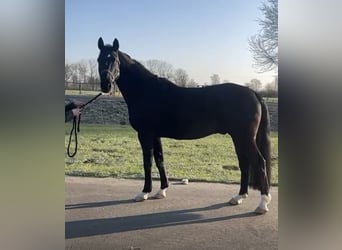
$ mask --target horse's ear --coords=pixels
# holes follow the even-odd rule
[[[98,47],[101,51],[103,49],[104,45],[104,43],[102,37],[100,37],[98,41]]]
[[[119,43],[117,39],[115,37],[115,40],[113,42],[113,47],[116,52],[119,48]]]

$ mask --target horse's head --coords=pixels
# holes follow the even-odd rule
[[[119,43],[117,39],[114,40],[113,45],[104,45],[103,39],[100,37],[98,41],[98,47],[100,51],[99,56],[97,60],[101,84],[101,91],[106,94],[112,92],[115,81],[119,78],[120,72],[120,64],[118,52],[119,47]]]

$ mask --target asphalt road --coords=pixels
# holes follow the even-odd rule
[[[158,200],[149,199],[143,202],[134,202],[133,198],[140,192],[143,186],[143,180],[124,180],[109,178],[65,177],[65,235],[66,249],[116,249],[121,250],[188,249],[278,249],[278,188],[271,187],[272,201],[269,206],[270,211],[264,215],[257,215],[253,213],[260,200],[260,193],[250,189],[249,196],[241,205],[235,206],[228,205],[229,199],[238,192],[240,186],[236,185],[205,183],[190,183],[186,186],[172,181],[166,199]],[[159,182],[154,181],[154,193],[159,189]]]

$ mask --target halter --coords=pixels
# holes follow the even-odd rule
[[[119,57],[117,56],[115,56],[115,60],[113,64],[113,66],[115,66],[116,67],[111,67],[109,68],[113,68],[113,72],[110,72],[112,71],[108,69],[104,70],[103,69],[100,73],[101,76],[104,73],[106,73],[110,75],[111,77],[111,84],[116,83],[116,80],[119,78],[120,74],[120,68],[119,70],[120,64]]]

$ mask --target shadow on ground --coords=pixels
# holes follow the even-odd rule
[[[206,218],[198,212],[206,211],[229,207],[229,205],[225,202],[210,206],[199,208],[195,208],[182,210],[170,211],[158,213],[112,218],[107,218],[83,220],[66,222],[65,225],[65,238],[68,239],[91,236],[110,234],[138,230],[175,226],[182,225],[204,223],[210,223],[220,221],[226,221],[241,218],[259,216],[252,212],[243,213],[239,214],[213,218]],[[113,206],[122,204],[133,203],[133,200],[119,200],[117,201],[110,201],[89,203],[73,204],[66,205],[65,209],[71,209],[90,208],[108,206]]]

